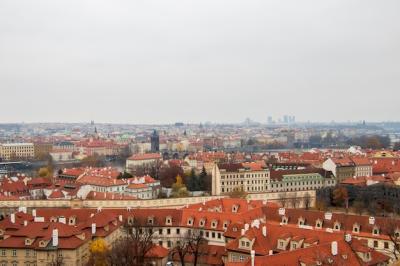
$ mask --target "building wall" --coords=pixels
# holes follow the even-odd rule
[[[325,178],[317,173],[308,173],[306,174],[302,174],[288,175],[284,176],[282,180],[271,180],[271,191],[274,192],[302,191],[311,190],[317,190],[321,188],[328,187],[332,187],[336,185],[336,179],[332,178]]]
[[[127,160],[126,163],[126,168],[129,169],[136,167],[141,166],[149,165],[157,163],[158,159],[150,159],[146,160]]]
[[[364,166],[356,166],[355,169],[355,175],[356,177],[371,176],[373,175],[373,169],[372,165],[366,165]]]
[[[331,171],[335,177],[337,177],[336,166],[336,164],[330,159],[326,160],[323,164],[323,169],[327,171]]]
[[[202,202],[223,198],[225,196],[205,196],[203,197],[171,198],[165,199],[139,200],[18,200],[0,201],[0,208],[17,208],[23,206],[30,208],[96,208],[100,207],[105,208],[125,208],[129,207],[134,208],[160,208],[181,207],[189,204],[204,203]],[[279,202],[281,197],[281,193],[277,193],[270,192],[268,193],[251,193],[246,197],[251,200],[264,200],[274,202]],[[315,201],[315,193],[314,189],[309,191],[289,192],[284,194],[289,198],[296,196],[300,198],[307,194],[310,195],[313,202]]]
[[[0,157],[4,159],[5,160],[9,160],[14,157],[17,158],[33,158],[35,155],[34,143],[13,143],[7,144],[9,143],[5,144],[1,144],[0,147]]]
[[[348,178],[354,177],[355,173],[355,167],[347,166],[345,167],[337,167],[337,175],[336,177],[338,181],[341,181]]]

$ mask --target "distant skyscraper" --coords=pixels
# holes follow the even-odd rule
[[[159,135],[157,131],[155,130],[154,130],[152,135],[151,136],[151,151],[154,152],[159,152],[160,150],[159,139]]]
[[[272,116],[268,116],[268,121],[267,119],[268,124],[272,124],[273,123],[273,119]]]
[[[283,120],[284,123],[287,124],[289,123],[289,116],[288,115],[284,115]]]

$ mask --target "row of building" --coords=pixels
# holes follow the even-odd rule
[[[400,221],[392,218],[383,218],[281,208],[275,204],[261,201],[251,201],[236,199],[221,199],[190,205],[176,209],[48,209],[36,209],[28,211],[25,207],[5,217],[0,223],[0,263],[7,265],[49,265],[60,259],[67,265],[85,265],[90,257],[88,247],[92,241],[99,238],[104,239],[111,249],[123,234],[125,226],[136,223],[136,229],[151,233],[154,250],[146,256],[150,265],[164,265],[169,259],[180,265],[180,259],[171,252],[184,241],[187,234],[196,232],[206,243],[199,256],[198,265],[327,265],[387,265],[394,260],[399,253],[397,248],[400,232]],[[189,252],[185,259],[187,265],[193,265],[193,255]]]

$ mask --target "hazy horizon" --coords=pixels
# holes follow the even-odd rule
[[[295,0],[273,1],[252,0],[246,1],[229,0],[178,1],[150,0],[146,1],[64,0],[2,0],[0,4],[0,90],[1,102],[0,123],[43,122],[86,122],[126,124],[169,124],[177,122],[192,123],[209,122],[220,123],[241,123],[248,117],[257,122],[265,123],[270,115],[276,120],[284,115],[295,115],[298,121],[327,122],[368,121],[366,122],[398,121],[398,100],[400,93],[400,1],[351,1],[345,0],[327,1]]]

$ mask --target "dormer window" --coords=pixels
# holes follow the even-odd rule
[[[370,252],[368,252],[364,253],[365,262],[366,261],[370,261],[371,260],[371,256]]]
[[[305,225],[305,219],[303,218],[299,218],[298,221],[298,225],[301,226]]]
[[[238,230],[238,228],[236,227],[234,227],[232,228],[233,232],[237,232]]]
[[[223,228],[226,229],[228,228],[228,223],[226,220],[223,224]]]
[[[193,218],[189,218],[187,224],[190,226],[194,225],[193,224]]]
[[[242,240],[240,242],[240,248],[249,249],[250,247],[250,241],[246,239]]]
[[[53,223],[57,222],[57,217],[51,217],[50,220],[50,222],[54,222]]]
[[[355,233],[359,233],[360,231],[360,227],[357,223],[353,225],[353,232]]]
[[[285,250],[286,248],[286,241],[285,241],[281,239],[279,240],[278,241],[278,248],[281,250]]]
[[[233,205],[232,207],[232,211],[233,213],[237,213],[239,207],[237,205]]]
[[[166,217],[166,225],[172,225],[172,218],[173,217],[170,216]]]
[[[217,228],[218,222],[215,220],[213,220],[211,224],[211,226],[213,229]]]
[[[282,219],[282,224],[287,224],[288,222],[288,218],[285,216],[283,216]]]
[[[134,217],[128,217],[128,223],[129,225],[133,225],[134,223]]]
[[[319,218],[316,222],[316,228],[321,229],[322,227],[322,222]]]
[[[205,225],[206,220],[204,218],[200,220],[199,225],[200,227],[204,227]]]
[[[47,244],[46,241],[40,241],[39,244],[39,246],[43,248],[46,247]]]
[[[154,217],[152,216],[150,218],[149,216],[147,222],[149,225],[153,225],[154,223]]]
[[[69,225],[75,225],[75,217],[70,217],[68,221]]]
[[[339,231],[341,227],[340,223],[339,222],[335,222],[334,225],[333,230]]]
[[[30,246],[32,243],[31,239],[27,238],[25,240],[25,244],[26,246]]]
[[[379,235],[380,231],[378,227],[374,227],[373,230],[373,235]]]

